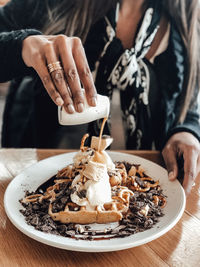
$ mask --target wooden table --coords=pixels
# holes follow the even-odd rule
[[[199,187],[200,179],[199,175],[196,184],[187,200],[187,206],[182,218],[175,227],[163,236],[145,245],[121,251],[101,253],[88,253],[68,251],[51,247],[38,242],[26,236],[14,227],[10,222],[5,213],[3,203],[4,193],[9,182],[25,168],[38,161],[45,158],[62,153],[69,152],[65,150],[46,150],[24,149],[1,149],[0,152],[0,266],[18,267],[31,266],[71,266],[99,266],[104,267],[115,266],[143,266],[147,267],[164,266],[185,266],[192,267],[200,266],[200,191]],[[127,153],[138,155],[151,160],[159,164],[163,164],[161,156],[159,152],[141,151],[130,151]]]

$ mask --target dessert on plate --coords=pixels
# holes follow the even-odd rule
[[[92,137],[90,147],[85,146],[85,141],[89,134],[85,134],[82,139],[80,149],[73,158],[73,162],[58,172],[55,177],[51,178],[48,182],[41,186],[34,192],[27,192],[25,197],[20,201],[25,208],[22,212],[26,218],[27,222],[39,230],[65,236],[77,237],[85,239],[92,239],[97,235],[99,236],[107,234],[110,238],[120,236],[127,236],[150,228],[158,221],[158,217],[163,215],[162,210],[166,203],[166,198],[163,194],[160,186],[159,181],[155,181],[147,175],[140,165],[136,165],[126,162],[113,162],[106,150],[111,144],[113,139],[109,136]],[[91,231],[91,224],[95,223],[107,225],[103,231]],[[113,229],[109,225],[117,222],[117,226]]]

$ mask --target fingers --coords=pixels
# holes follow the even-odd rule
[[[74,105],[77,112],[82,112],[84,108],[84,96],[81,87],[79,76],[77,69],[72,53],[72,45],[71,40],[64,37],[62,38],[61,39],[57,41],[58,45],[58,49],[61,59],[66,79],[72,93]]]
[[[198,155],[195,150],[192,150],[188,149],[187,151],[186,149],[183,155],[184,159],[184,177],[183,186],[185,190],[186,195],[188,195],[191,190],[193,184],[195,180],[197,173],[197,165]]]
[[[82,104],[84,103],[83,98],[83,94],[81,89],[80,80],[85,90],[88,104],[92,106],[96,106],[96,99],[97,95],[93,80],[92,75],[89,68],[85,53],[81,42],[79,38],[76,37],[72,38],[61,38],[59,42],[59,52],[61,56],[66,77],[71,90],[73,95],[73,99],[76,105],[78,112],[81,107],[82,109]]]
[[[190,133],[186,132],[179,132],[171,136],[162,152],[169,174],[169,178],[174,179],[178,172],[178,169],[176,161],[176,156],[178,157],[182,155],[184,160],[184,176],[183,185],[186,195],[188,195],[194,183],[196,177],[200,170],[200,144],[198,140],[195,136]]]
[[[70,96],[67,83],[66,83],[63,71],[62,69],[58,69],[54,71],[50,73],[50,75],[55,87],[61,96],[63,101],[64,101],[64,106],[67,112],[69,113],[73,113],[75,112],[72,99]],[[54,46],[50,43],[47,43],[45,49],[45,55],[47,63],[47,65],[54,62],[58,62],[59,60],[58,56],[56,55],[56,51]]]
[[[64,103],[62,98],[58,91],[56,89],[49,73],[47,69],[46,64],[44,60],[44,59],[41,58],[37,60],[37,66],[38,66],[36,70],[43,84],[49,95],[56,105],[60,106]]]
[[[88,104],[92,106],[96,106],[96,97],[97,95],[93,80],[82,44],[79,38],[75,37],[68,37],[64,35],[48,36],[43,35],[41,36],[34,36],[26,38],[23,43],[23,47],[22,56],[26,65],[35,69],[39,75],[48,93],[57,105],[64,105],[67,112],[72,113],[75,111],[82,112],[84,108],[84,96],[81,87],[81,82],[85,89]],[[60,61],[63,69],[56,69],[52,68],[52,72],[50,74],[47,65]]]
[[[97,95],[96,90],[91,72],[87,61],[84,49],[79,38],[73,38],[73,47],[72,52],[74,59],[76,63],[78,73],[81,81],[85,90],[87,99],[89,105],[94,106],[96,106],[97,103],[96,102]]]
[[[169,180],[173,181],[174,180],[177,178],[178,174],[178,166],[176,157],[176,153],[170,145],[167,145],[163,151],[162,153],[166,166],[168,173]]]

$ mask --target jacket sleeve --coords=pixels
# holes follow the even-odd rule
[[[182,132],[184,131],[192,133],[199,141],[200,142],[200,100],[200,95],[198,98],[199,89],[197,86],[194,94],[192,103],[188,111],[185,119],[183,123],[180,124],[180,123],[177,124],[169,130],[167,137],[167,139],[177,132]]]
[[[199,89],[197,85],[184,121],[183,123],[178,123],[178,118],[180,113],[181,101],[181,97],[183,93],[184,83],[184,78],[187,72],[186,51],[181,37],[175,25],[171,21],[171,28],[169,41],[168,48],[164,53],[158,56],[155,60],[155,68],[160,87],[161,96],[160,101],[160,111],[159,129],[161,129],[156,136],[157,140],[157,148],[162,149],[170,137],[174,134],[178,132],[191,132],[200,142],[200,104],[198,98]]]
[[[28,36],[33,35],[37,35],[42,34],[40,30],[44,22],[46,12],[45,11],[45,0],[12,0],[6,5],[0,8],[0,68],[0,82],[4,82],[12,79],[18,77],[28,74],[32,68],[29,68],[24,64],[21,53],[23,40]]]
[[[183,123],[176,123],[172,124],[167,134],[167,139],[175,133],[184,131],[192,133],[200,142],[200,105],[198,96],[199,92],[198,84],[195,88],[194,93],[191,100],[189,108]],[[174,61],[174,71],[172,76],[174,81],[177,86],[177,92],[182,93],[184,84],[184,78],[186,75],[187,69],[187,65],[185,57],[186,52],[183,44],[182,39],[178,31],[173,25],[171,35],[171,45],[173,50],[172,54],[172,61]],[[180,100],[178,96],[176,102],[174,109],[175,115],[180,114]],[[174,96],[177,95],[175,91]]]

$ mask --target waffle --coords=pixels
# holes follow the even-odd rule
[[[123,163],[116,163],[116,167],[115,171],[109,173],[109,175],[112,193],[112,201],[101,206],[97,206],[92,210],[88,210],[86,206],[80,206],[72,202],[71,200],[66,203],[63,210],[56,212],[53,208],[53,204],[59,196],[62,184],[67,185],[70,190],[74,190],[71,185],[77,174],[82,172],[83,166],[77,169],[72,163],[58,172],[54,181],[54,185],[47,188],[43,194],[36,194],[25,197],[22,201],[24,203],[41,203],[45,200],[47,200],[49,204],[48,209],[48,213],[54,221],[58,221],[65,224],[70,223],[86,224],[95,223],[106,223],[119,221],[128,213],[129,209],[130,197],[134,196],[134,192],[147,192],[151,189],[159,187],[159,181],[155,181],[151,178],[144,174],[144,170],[139,166],[135,167],[133,164],[129,171],[127,171],[125,166]],[[164,197],[155,195],[153,197],[153,201],[156,206],[158,205],[160,200],[162,203],[162,208],[166,205],[166,201]],[[140,213],[148,214],[148,211],[144,206]],[[139,184],[137,180],[138,174],[140,177],[140,181],[144,185]],[[86,179],[83,175],[82,180]]]
[[[52,203],[55,201],[59,194],[59,186],[64,183],[67,184],[71,182],[71,179],[56,179],[54,185],[47,188],[46,192],[43,194],[36,194],[25,197],[22,201],[23,203],[36,202],[42,203],[43,200],[48,200],[49,204],[48,213],[54,221],[58,221],[62,223],[77,223],[82,224],[99,223],[103,223],[116,222],[122,220],[123,214],[127,212],[129,207],[129,200],[131,195],[134,193],[127,188],[123,186],[119,186],[113,189],[118,192],[112,198],[112,202],[106,203],[102,206],[98,206],[93,210],[87,210],[86,206],[79,206],[72,202],[68,202],[65,207],[63,211],[53,212],[53,207]]]
[[[113,202],[108,205],[108,204],[103,206],[103,209],[97,207],[97,209],[93,211],[88,211],[85,206],[79,206],[76,204],[71,202],[66,204],[66,206],[64,211],[62,211],[55,213],[52,212],[52,204],[49,205],[49,210],[48,212],[54,221],[59,221],[62,223],[77,223],[81,224],[100,223],[105,223],[114,222],[118,221],[122,219],[122,214],[120,211],[123,205],[121,203],[117,203]]]
[[[43,194],[38,194],[30,195],[26,197],[22,200],[23,203],[36,202],[42,203],[44,200],[48,200],[49,205],[48,209],[48,213],[54,221],[58,221],[62,223],[75,223],[82,224],[99,223],[103,223],[116,222],[121,220],[125,214],[127,214],[129,209],[130,197],[134,195],[134,191],[145,192],[153,188],[158,186],[158,181],[154,182],[152,178],[144,176],[144,171],[141,167],[137,168],[134,166],[132,166],[128,173],[123,163],[116,163],[116,171],[109,173],[111,187],[112,191],[112,201],[101,206],[97,206],[92,210],[88,210],[86,206],[80,206],[70,201],[67,202],[63,210],[56,212],[53,208],[53,204],[59,196],[61,188],[60,186],[64,184],[67,185],[70,190],[74,190],[70,187],[75,176],[75,174],[80,173],[81,169],[79,170],[76,169],[73,164],[71,164],[59,171],[54,181],[54,185],[50,186],[46,190]],[[164,205],[166,201],[157,196],[154,196],[153,201],[157,206],[159,201],[160,199]],[[143,177],[139,179],[144,183],[144,187],[140,186],[135,179],[138,174]],[[84,180],[84,176],[81,178]],[[140,212],[146,212],[145,210]],[[67,176],[70,178],[65,178]]]
[[[107,176],[108,180],[107,180],[111,190],[111,197],[107,198],[107,202],[97,202],[105,204],[92,206],[90,205],[86,196],[86,183],[92,179],[96,182],[98,182],[98,172],[92,172],[90,168],[88,172],[87,166],[92,167],[95,162],[94,160],[95,156],[104,164],[105,154],[97,152],[97,156],[95,150],[98,145],[98,139],[93,139],[91,147],[85,147],[84,142],[88,136],[87,134],[82,137],[80,150],[82,154],[78,152],[75,156],[73,164],[70,164],[58,172],[52,186],[48,187],[43,194],[39,193],[33,194],[25,197],[22,201],[24,203],[48,203],[48,215],[55,221],[66,224],[71,223],[86,224],[97,223],[104,224],[112,222],[118,222],[129,213],[130,209],[129,205],[131,196],[134,196],[134,192],[149,192],[150,190],[159,188],[159,181],[155,181],[146,175],[145,172],[140,165],[129,164],[129,168],[126,163],[121,162],[115,163],[113,169],[109,170],[110,163],[105,172],[103,177]],[[154,193],[151,201],[157,206],[161,203],[163,208],[166,203],[165,198]],[[140,208],[139,213],[145,216],[148,215],[149,206],[147,204]],[[104,139],[102,150],[109,144],[108,140]],[[60,205],[58,204],[62,196],[65,202],[61,201]],[[74,199],[74,195],[80,200]],[[103,174],[102,169],[100,169],[100,173]],[[94,156],[92,161],[93,154]]]

